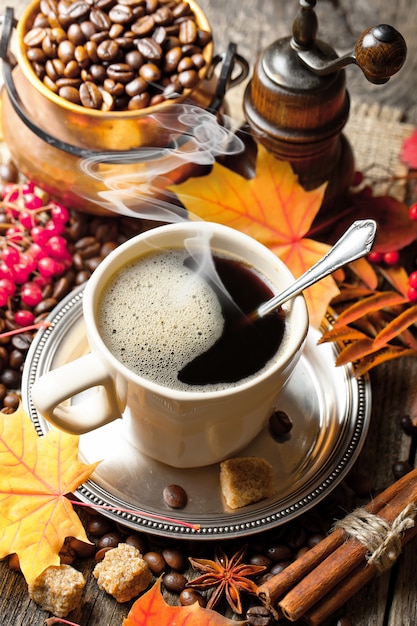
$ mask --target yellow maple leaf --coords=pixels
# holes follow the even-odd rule
[[[59,552],[66,537],[74,537],[85,542],[89,542],[81,522],[66,495],[71,493],[87,480],[98,464],[85,465],[78,460],[78,445],[79,437],[51,428],[45,436],[39,437],[30,419],[21,406],[11,415],[0,413],[0,559],[12,553],[17,553],[22,572],[28,584],[34,581],[48,566],[60,564]]]
[[[301,186],[289,163],[278,160],[265,149],[259,145],[256,167],[256,175],[251,179],[247,179],[216,162],[210,174],[204,177],[188,179],[184,182],[170,188],[179,198],[189,212],[205,220],[224,224],[248,234],[268,247],[284,261],[295,276],[299,276],[321,258],[330,249],[328,245],[314,240],[306,236],[321,206],[326,186],[322,185],[315,190],[307,191]],[[306,290],[305,294],[310,316],[310,323],[316,327],[320,325],[330,300],[340,292],[332,276],[327,278]]]

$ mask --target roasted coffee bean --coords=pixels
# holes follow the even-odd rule
[[[97,515],[90,519],[87,525],[87,531],[91,536],[96,537],[100,537],[109,532],[113,531],[113,525],[111,521],[101,516]]]
[[[172,48],[166,53],[163,68],[166,73],[172,73],[176,71],[179,63],[182,58],[182,51],[180,45]]]
[[[90,21],[93,23],[97,30],[97,32],[109,30],[112,24],[112,22],[110,18],[105,12],[100,9],[93,9],[89,14]]]
[[[408,461],[396,461],[392,466],[392,470],[394,478],[397,480],[401,478],[411,471],[412,471],[412,467]]]
[[[271,567],[272,562],[273,561],[264,554],[253,554],[249,559],[249,563],[253,565],[258,565],[263,566],[268,568]]]
[[[32,47],[34,48],[29,48],[27,51],[27,56],[30,62],[31,61],[33,65],[34,64],[45,64],[47,60],[47,57],[44,51],[39,47]]]
[[[79,558],[86,558],[90,557],[94,555],[96,551],[96,547],[94,544],[90,544],[73,537],[68,539],[68,544],[74,552]]]
[[[185,88],[191,88],[196,85],[199,79],[198,74],[195,70],[191,69],[186,71],[180,72],[178,75],[178,80],[181,85]]]
[[[132,81],[125,85],[125,90],[127,94],[131,97],[147,91],[148,85],[145,79],[141,77],[137,77]]]
[[[18,350],[15,349],[10,352],[9,359],[9,363],[10,367],[14,370],[19,370],[19,368],[23,365],[25,358],[25,357],[24,353],[23,353]]]
[[[187,494],[183,487],[175,484],[170,484],[164,488],[163,492],[163,496],[165,504],[171,508],[184,508],[187,502],[188,498]]]
[[[129,6],[117,4],[109,11],[109,17],[113,23],[118,24],[127,24],[131,22],[133,18],[133,12]]]
[[[149,568],[153,574],[158,575],[162,574],[167,568],[167,564],[165,560],[161,554],[155,551],[151,551],[144,554],[143,558],[148,565]]]
[[[176,19],[177,19],[185,16],[190,14],[190,8],[187,2],[181,1],[172,8],[172,14],[175,20]]]
[[[277,562],[286,561],[292,560],[292,550],[287,546],[282,544],[278,544],[267,548],[266,553],[267,557],[271,559],[271,561]]]
[[[60,96],[61,97],[75,104],[79,104],[81,103],[79,91],[77,88],[69,86],[60,87],[58,92]]]
[[[134,34],[140,37],[143,37],[151,34],[155,26],[155,22],[152,15],[145,15],[140,17],[132,24],[131,29]]]
[[[292,430],[293,424],[290,418],[287,413],[281,410],[277,410],[269,417],[269,425],[270,433],[275,437],[281,437],[287,434]]]
[[[88,15],[90,11],[89,4],[83,0],[75,0],[75,2],[71,3],[66,9],[65,13],[60,13],[65,19],[65,21],[71,20],[72,21],[77,21],[82,18]]]
[[[107,76],[115,81],[120,82],[124,84],[130,82],[134,77],[134,73],[129,65],[124,63],[115,63],[108,66],[107,71]]]
[[[190,57],[184,56],[186,57],[181,58],[176,68],[178,72],[179,73],[193,69],[194,69],[194,64],[192,58]]]
[[[188,581],[186,577],[178,572],[169,572],[163,576],[162,581],[164,585],[167,590],[172,592],[179,593],[183,591]]]
[[[181,605],[185,606],[189,606],[197,602],[203,609],[206,605],[206,601],[204,597],[197,590],[190,588],[185,588],[180,592],[179,598]]]
[[[161,77],[161,71],[156,64],[152,63],[144,63],[139,69],[139,73],[140,77],[144,79],[148,83],[154,83],[159,81]]]
[[[140,50],[132,50],[128,52],[127,52],[125,56],[125,60],[128,65],[133,69],[139,69],[144,62],[144,61],[143,57],[139,51]]]
[[[0,377],[0,383],[4,384],[7,388],[12,389],[18,389],[20,382],[20,375],[17,371],[10,368],[6,368],[1,372]]]
[[[148,92],[144,92],[131,98],[128,103],[128,110],[138,110],[143,109],[148,107],[150,102],[150,96]]]
[[[151,38],[146,37],[138,40],[137,47],[138,51],[142,54],[143,58],[156,63],[160,62],[163,56],[163,52],[161,47],[156,41]]]
[[[57,51],[58,56],[64,64],[65,64],[74,59],[75,46],[70,40],[65,40],[60,42],[58,46]]]
[[[174,18],[171,9],[167,6],[163,6],[156,9],[154,16],[155,23],[161,26],[164,26],[172,23]]]
[[[51,13],[57,13],[58,9],[58,7],[57,3],[53,0],[41,0],[40,5],[40,10],[43,14],[47,16]]]
[[[188,19],[180,23],[179,35],[179,39],[182,44],[192,44],[196,42],[197,38],[197,27],[195,21],[190,19]]]
[[[87,38],[84,33],[79,23],[74,23],[70,24],[67,30],[67,34],[68,40],[72,42],[76,46],[82,45],[86,42]]]
[[[32,336],[28,333],[20,333],[20,334],[13,336],[11,340],[11,343],[14,348],[21,351],[25,353],[29,350],[32,340]]]
[[[100,109],[103,101],[101,93],[96,84],[92,82],[88,81],[81,84],[79,92],[80,94],[80,100],[84,107],[95,109]]]
[[[272,575],[275,575],[279,573],[287,567],[292,562],[290,561],[282,561],[275,563],[271,568],[269,573]]]
[[[117,59],[119,52],[119,46],[114,40],[110,39],[106,39],[100,43],[97,47],[97,55],[100,60],[107,62],[111,62]]]
[[[48,59],[45,65],[45,70],[49,78],[54,81],[58,81],[59,78],[65,75],[65,66],[61,59]]]
[[[117,82],[114,80],[107,77],[104,81],[103,86],[104,90],[110,94],[115,97],[122,95],[125,91],[125,86],[121,82]],[[126,87],[132,83],[127,83]]]
[[[266,607],[260,605],[248,608],[246,615],[246,621],[249,626],[270,626],[273,622],[272,616]]]
[[[84,284],[90,277],[91,276],[91,272],[86,270],[81,270],[83,271],[78,272],[74,281],[77,286]]]
[[[40,27],[36,27],[27,32],[24,37],[23,41],[26,46],[32,47],[36,47],[40,45],[43,41],[46,36],[46,30]]]
[[[13,410],[14,412],[18,409],[20,402],[20,396],[16,393],[7,393],[3,399],[3,406]]]
[[[148,542],[145,536],[137,533],[126,536],[125,543],[132,545],[143,555],[148,551]]]
[[[307,543],[308,548],[311,548],[318,544],[323,540],[325,536],[322,534],[316,533],[309,536]]]
[[[100,537],[97,543],[97,546],[99,549],[111,547],[116,547],[122,542],[122,538],[120,534],[115,532],[106,533]]]
[[[176,548],[169,547],[162,550],[162,555],[169,567],[179,572],[182,572],[186,570],[188,564],[183,552]]]
[[[93,41],[89,40],[91,41],[86,42],[85,47],[86,52],[92,63],[98,63],[100,60],[97,53],[97,44]],[[91,67],[90,70],[91,72]]]
[[[70,78],[77,78],[80,74],[80,65],[75,59],[73,60],[68,62],[65,67],[64,70],[64,76]]]

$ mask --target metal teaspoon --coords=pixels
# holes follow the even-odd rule
[[[377,229],[377,225],[374,220],[369,219],[355,221],[327,253],[326,255],[310,268],[291,285],[286,289],[258,307],[254,313],[248,317],[255,319],[263,317],[271,312],[284,303],[298,295],[304,290],[341,267],[362,257],[369,253],[373,245]]]

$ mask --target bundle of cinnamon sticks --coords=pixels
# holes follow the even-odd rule
[[[344,529],[342,524],[323,540],[300,557],[279,573],[261,585],[257,591],[258,597],[271,612],[277,620],[284,617],[291,621],[301,619],[311,626],[318,626],[342,606],[345,602],[374,577],[381,573],[381,562],[374,561],[368,547],[356,537],[351,535]],[[364,509],[366,514],[381,522],[381,526],[393,529],[386,534],[392,535],[399,545],[399,550],[417,534],[417,526],[414,522],[417,511],[417,468],[401,478],[372,500]],[[393,564],[390,553],[390,541],[386,545],[385,569]],[[401,525],[397,523],[404,518],[407,523]],[[395,537],[394,527],[400,529]],[[407,517],[409,511],[411,516]]]

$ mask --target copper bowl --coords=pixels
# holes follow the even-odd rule
[[[16,47],[17,63],[10,74],[22,110],[27,112],[30,122],[23,120],[7,89],[3,89],[3,121],[4,135],[14,161],[21,172],[58,200],[79,211],[101,215],[110,213],[94,200],[104,188],[103,182],[82,173],[78,164],[83,154],[98,154],[102,151],[133,153],[124,165],[112,165],[100,164],[101,178],[105,177],[105,170],[109,166],[113,174],[116,166],[124,174],[134,173],[149,151],[141,155],[141,149],[148,147],[162,147],[172,142],[172,130],[165,131],[158,121],[158,115],[167,113],[184,100],[191,101],[206,110],[213,100],[217,82],[211,71],[213,60],[213,43],[206,44],[203,53],[206,63],[199,73],[199,81],[193,89],[186,90],[179,97],[145,109],[130,111],[114,111],[106,112],[87,108],[65,100],[46,87],[35,73],[27,57],[23,41],[25,34],[31,27],[39,6],[39,0],[35,0],[26,9],[16,27]],[[207,18],[195,0],[188,0],[199,28],[212,32]],[[173,181],[184,178],[193,170],[189,164],[169,174]],[[49,142],[37,133],[36,128],[54,140]],[[65,149],[65,144],[75,147],[75,155]]]

